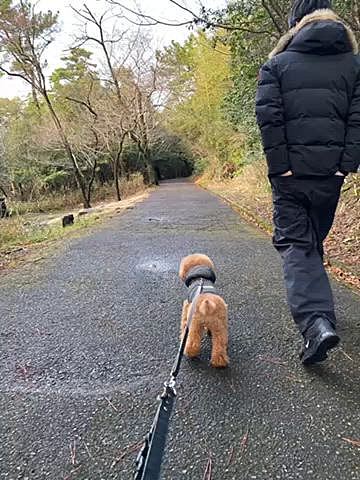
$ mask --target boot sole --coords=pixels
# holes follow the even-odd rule
[[[302,363],[305,365],[311,365],[317,363],[323,362],[328,358],[327,353],[330,350],[336,347],[340,343],[340,338],[336,335],[331,335],[324,338],[318,345],[316,349],[309,350],[302,354]]]

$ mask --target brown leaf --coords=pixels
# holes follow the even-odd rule
[[[348,443],[352,445],[353,446],[360,448],[360,440],[356,440],[342,437],[344,438],[341,439]]]
[[[227,467],[229,467],[233,462],[235,453],[235,449],[236,448],[232,447],[230,453],[228,462]]]
[[[241,452],[244,452],[247,447],[249,438],[249,430],[247,430],[244,435],[241,441]]]
[[[139,442],[124,448],[121,454],[115,459],[114,460],[111,466],[111,468],[113,468],[119,463],[123,460],[129,455],[139,450],[143,446],[144,442],[142,441],[140,442]]]
[[[203,480],[212,480],[212,459],[210,453],[209,456],[207,464],[203,478]]]
[[[273,364],[282,366],[286,366],[286,362],[285,364],[280,358],[270,357],[266,357],[261,355],[260,354],[259,359],[264,362]]]

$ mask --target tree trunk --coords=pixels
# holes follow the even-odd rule
[[[145,166],[142,173],[143,174],[144,184],[148,186],[151,184],[150,179],[150,174],[149,169],[147,165],[145,165]]]
[[[41,111],[39,102],[35,85],[34,73],[32,71],[31,76],[31,83],[32,97],[38,113],[40,117],[41,115]]]
[[[139,157],[142,156],[143,165],[142,172],[144,179],[145,185],[150,185],[155,183],[155,178],[154,171],[150,157],[150,153],[146,142],[144,146],[140,138],[136,135],[133,132],[131,136],[136,143],[138,147],[139,151]],[[145,136],[145,140],[147,140],[146,138]]]
[[[0,193],[1,191],[6,199],[8,196],[5,190],[1,185],[0,187]]]
[[[4,199],[0,199],[0,219],[8,218],[9,214],[7,207],[5,197]]]
[[[90,206],[84,208],[90,208],[91,203],[91,199],[92,189],[95,179],[96,175],[97,161],[95,158],[92,171],[92,175],[90,180],[88,184],[87,191],[87,204]]]
[[[145,119],[145,115],[143,103],[143,97],[141,91],[137,85],[137,103],[139,114],[138,121],[139,119],[139,133],[138,146],[143,156],[143,160],[145,165],[144,170],[144,180],[145,184],[150,185],[156,183],[155,175],[153,166],[151,161],[149,149],[149,142],[147,125]]]
[[[66,135],[59,119],[54,109],[50,99],[46,91],[43,91],[43,96],[48,106],[51,115],[59,134],[68,157],[73,167],[76,179],[82,193],[83,199],[84,208],[91,208],[90,200],[89,199],[87,193],[86,185],[82,174],[76,160],[71,147],[67,139]]]
[[[154,185],[154,184],[158,185],[158,182],[157,182],[154,168],[150,158],[150,153],[147,148],[146,146],[143,150],[144,152],[143,156],[144,156],[145,169],[147,170],[147,184],[150,185]]]
[[[119,168],[118,163],[115,158],[114,167],[114,178],[116,193],[116,197],[118,201],[121,201],[121,197],[119,181]]]
[[[125,138],[128,133],[126,132],[122,134],[120,141],[119,146],[115,160],[114,165],[114,176],[117,198],[118,201],[121,201],[121,197],[119,181],[119,177],[123,175],[125,173],[124,170],[122,162],[122,156]]]
[[[20,183],[18,183],[19,193],[20,191],[20,197],[21,201],[25,201],[25,195],[22,184]]]

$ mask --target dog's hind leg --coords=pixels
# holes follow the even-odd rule
[[[211,328],[212,350],[211,360],[210,362],[212,367],[219,368],[223,368],[227,367],[229,363],[229,359],[227,351],[228,349],[228,331],[227,310],[226,306],[223,314],[218,317]]]
[[[223,331],[217,332],[212,331],[212,353],[210,362],[212,367],[219,368],[224,368],[228,366],[229,362],[229,358],[227,352],[228,340],[228,336],[227,332]]]
[[[195,315],[193,319],[185,349],[185,353],[188,357],[193,358],[200,356],[202,333],[203,329],[199,320]]]

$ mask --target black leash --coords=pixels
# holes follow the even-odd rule
[[[133,480],[159,480],[162,462],[164,453],[171,414],[174,406],[176,395],[175,385],[177,377],[179,373],[183,356],[198,298],[201,294],[205,283],[202,281],[191,305],[191,308],[184,334],[175,362],[171,371],[169,381],[165,382],[165,387],[163,392],[159,398],[159,405],[151,428],[144,441],[144,444],[136,460],[137,469]]]

